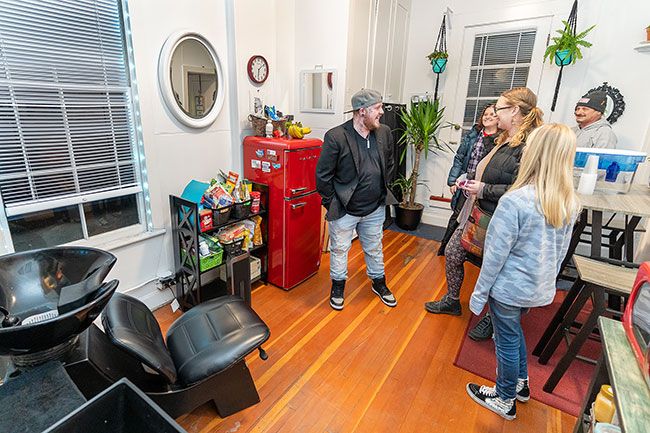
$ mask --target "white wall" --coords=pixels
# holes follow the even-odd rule
[[[157,306],[172,298],[170,292],[158,292],[150,281],[159,275],[173,271],[173,255],[170,228],[169,194],[179,194],[190,179],[210,179],[221,169],[228,170],[231,165],[231,133],[227,91],[224,108],[214,124],[202,130],[193,130],[177,122],[164,106],[158,84],[157,69],[159,52],[168,36],[178,30],[187,29],[200,33],[210,41],[219,55],[227,81],[228,72],[225,0],[212,1],[188,0],[181,3],[170,0],[130,0],[129,4],[130,20],[140,105],[143,137],[151,200],[151,208],[154,227],[167,229],[165,236],[158,236],[110,250],[119,258],[110,277],[120,279],[120,291],[132,291],[150,306]]]
[[[607,0],[584,0],[579,3],[578,18],[578,31],[594,24],[598,25],[586,39],[593,43],[592,48],[583,51],[584,59],[569,67],[565,68],[556,111],[551,114],[550,107],[558,71],[557,67],[548,63],[544,66],[538,92],[539,104],[545,113],[545,120],[574,125],[573,110],[575,102],[588,90],[607,81],[610,85],[619,89],[625,98],[626,111],[614,126],[621,148],[642,149],[650,121],[650,86],[646,83],[650,68],[650,54],[632,50],[644,37],[650,10],[650,2],[640,0],[628,1],[623,8],[620,3]],[[455,77],[460,73],[460,55],[471,55],[461,51],[465,27],[548,16],[552,18],[552,31],[561,27],[561,20],[567,19],[573,0],[487,2],[475,0],[413,0],[412,5],[404,94],[408,98],[411,94],[432,93],[435,85],[435,77],[425,57],[433,48],[444,9],[449,6],[454,12],[451,18],[452,28],[447,31],[450,61],[440,83],[443,104],[447,106],[447,113],[457,112],[457,104],[462,104],[467,83],[456,83]],[[421,187],[418,199],[427,204],[430,193],[449,195],[446,185],[446,179],[451,162],[451,155],[430,157],[423,172],[430,185],[431,192]],[[424,221],[445,226],[448,213],[426,208]],[[444,137],[456,142],[459,133],[445,133]],[[530,88],[538,87],[536,83],[529,83]],[[459,123],[462,119],[446,118]]]
[[[166,233],[118,247],[106,247],[119,257],[110,277],[120,279],[120,290],[132,292],[153,308],[171,300],[171,292],[158,292],[152,282],[159,275],[173,272],[174,264],[170,229],[169,194],[179,194],[190,179],[207,180],[215,176],[219,169],[242,171],[241,144],[243,137],[251,133],[248,117],[251,95],[259,89],[266,104],[274,105],[284,113],[295,114],[296,118],[314,129],[313,137],[322,137],[327,130],[343,121],[343,95],[346,61],[349,0],[336,0],[327,3],[315,0],[224,0],[212,1],[190,0],[180,3],[169,0],[129,0],[129,9],[147,167],[154,227],[158,229],[166,229]],[[157,68],[159,51],[170,33],[184,29],[199,32],[210,41],[219,55],[228,87],[223,110],[213,125],[202,130],[193,130],[177,122],[164,106],[158,85]],[[337,70],[336,114],[299,113],[298,108],[298,75],[300,70],[313,68],[317,64]],[[248,59],[255,54],[263,55],[269,63],[269,77],[263,85],[255,85],[248,80],[246,69]]]

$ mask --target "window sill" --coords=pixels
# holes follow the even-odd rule
[[[140,225],[111,233],[104,236],[100,236],[86,240],[77,241],[67,244],[68,245],[92,247],[109,251],[120,248],[140,242],[160,236],[163,236],[166,232],[165,228],[154,229],[150,231],[136,231],[132,230],[136,227],[140,230]]]

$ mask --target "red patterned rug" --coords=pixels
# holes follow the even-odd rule
[[[522,325],[527,344],[529,377],[532,398],[574,416],[578,416],[583,399],[587,392],[590,381],[596,366],[580,360],[574,360],[557,385],[553,393],[545,393],[542,388],[555,366],[566,351],[566,344],[561,343],[547,365],[541,365],[531,353],[560,304],[566,292],[558,291],[554,303],[546,307],[534,308],[522,318]],[[474,342],[467,335],[467,331],[473,328],[478,321],[479,317],[473,316],[469,323],[464,339],[458,351],[454,365],[491,381],[495,382],[496,360],[493,341]],[[581,349],[580,354],[596,360],[600,354],[601,347],[598,341],[588,339]]]

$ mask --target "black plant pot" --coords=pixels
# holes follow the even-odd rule
[[[416,209],[410,209],[404,208],[401,204],[395,205],[396,215],[395,221],[398,227],[404,230],[412,231],[417,229],[417,228],[420,223],[423,211],[424,205],[415,202]]]

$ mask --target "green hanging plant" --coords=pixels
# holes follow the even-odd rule
[[[431,61],[438,59],[447,59],[448,57],[448,53],[445,51],[434,51],[428,55],[427,58]]]
[[[596,25],[593,25],[584,31],[576,35],[573,34],[571,27],[568,21],[563,20],[564,29],[555,31],[560,35],[552,38],[552,42],[547,48],[544,55],[544,61],[548,58],[551,63],[556,52],[567,51],[573,65],[577,60],[583,58],[580,46],[587,49],[593,45],[584,39],[585,37]]]

